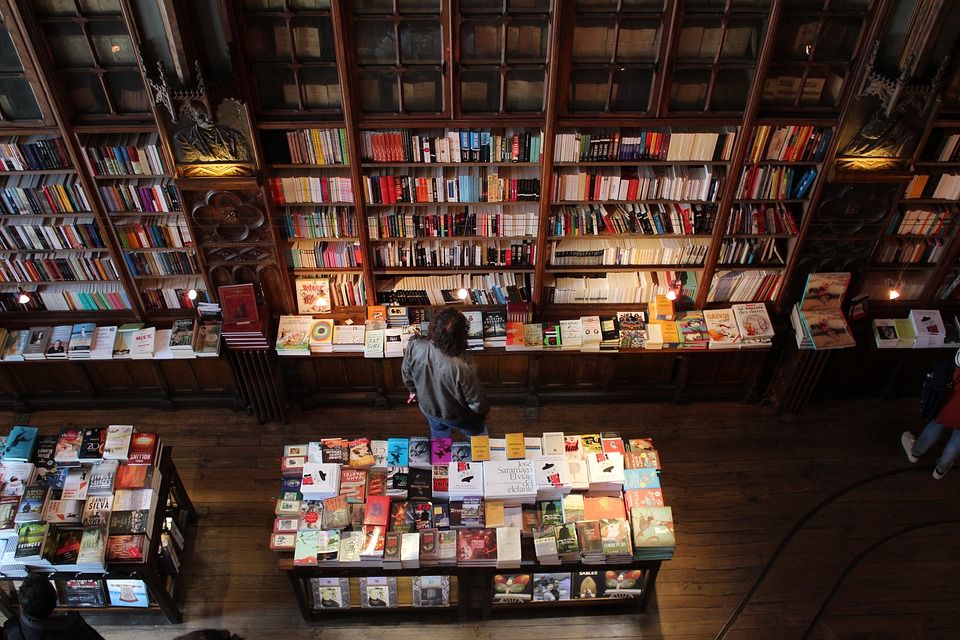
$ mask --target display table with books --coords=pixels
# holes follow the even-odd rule
[[[285,447],[281,463],[282,480],[269,547],[279,552],[278,568],[288,574],[304,620],[315,621],[359,611],[384,610],[419,617],[426,615],[461,619],[507,615],[557,615],[559,608],[572,603],[593,605],[584,610],[645,612],[662,562],[673,557],[675,546],[672,509],[664,504],[659,455],[649,438],[624,440],[613,434],[569,434],[553,432],[535,436],[512,432],[502,437],[474,436],[467,442],[416,436],[377,440],[334,437]]]
[[[0,471],[0,611],[9,617],[16,614],[18,582],[30,573],[45,573],[55,585],[61,608],[101,612],[150,610],[162,613],[170,623],[182,621],[177,585],[188,529],[198,518],[172,460],[172,449],[159,442],[155,433],[137,432],[129,425],[112,425],[105,428],[63,428],[59,435],[39,435],[35,427],[15,426],[5,440]]]

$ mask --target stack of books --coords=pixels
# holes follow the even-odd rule
[[[484,462],[451,462],[448,467],[448,496],[451,501],[457,500],[461,501],[468,497],[482,496],[484,489]]]
[[[586,455],[588,479],[590,491],[600,493],[619,493],[623,491],[624,475],[624,459],[620,453],[612,452],[603,452],[597,453],[593,452]]]
[[[223,322],[222,333],[227,346],[235,350],[251,350],[268,349],[270,345],[268,333],[270,329],[270,316],[268,308],[264,305],[258,305],[253,284],[218,286],[218,294]]]
[[[940,312],[936,310],[914,310],[910,311],[908,317],[915,334],[914,348],[936,348],[943,347],[946,334],[946,329]]]
[[[493,460],[483,462],[483,490],[482,494],[485,498],[495,500],[502,500],[505,506],[516,506],[526,504],[533,504],[537,499],[538,488],[533,460],[510,460],[506,461]]]

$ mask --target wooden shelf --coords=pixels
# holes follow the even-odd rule
[[[175,274],[153,275],[131,275],[132,279],[139,281],[145,280],[158,279],[169,280],[183,278],[199,278],[203,275],[196,273],[189,273],[187,274]]]
[[[622,205],[645,204],[719,204],[718,201],[697,200],[685,199],[646,199],[644,200],[597,200],[575,201],[553,201],[549,204],[556,206],[579,205],[598,205],[617,204]]]
[[[798,234],[766,234],[732,233],[730,234],[724,234],[724,239],[753,238],[764,238],[785,239],[796,238]]]
[[[76,174],[76,169],[62,168],[60,169],[38,170],[12,171],[0,171],[0,175],[5,177],[12,176],[49,175]]]
[[[133,253],[149,253],[154,252],[159,253],[182,252],[196,253],[196,248],[192,246],[186,247],[155,247],[133,248],[121,247],[121,251]]]
[[[417,242],[436,241],[445,242],[476,241],[512,241],[523,240],[536,241],[536,236],[445,236],[443,237],[392,238],[374,239],[370,238],[370,242],[376,243],[391,242]]]
[[[107,211],[106,214],[111,217],[134,217],[157,216],[183,216],[183,211],[155,212],[129,211]]]
[[[305,203],[274,203],[276,207],[283,208],[297,208],[306,207],[329,206],[338,206],[351,207],[355,206],[353,202],[307,202]]]
[[[0,282],[0,285],[35,285],[39,286],[69,284],[79,285],[98,284],[115,284],[121,282],[117,279],[110,279],[106,280],[66,280],[44,281],[18,282]]]
[[[532,273],[536,270],[534,266],[498,266],[487,265],[483,266],[434,267],[374,267],[373,273],[377,275],[395,275],[418,274],[443,275],[455,275],[467,273],[510,272],[523,272]]]
[[[406,208],[415,207],[458,207],[481,206],[535,206],[540,204],[540,200],[526,200],[522,201],[479,202],[442,202],[408,203],[404,202],[387,204],[381,203],[365,203],[366,208],[383,208],[402,207]]]
[[[665,161],[653,160],[611,160],[607,161],[560,162],[554,162],[552,166],[564,168],[591,167],[647,166],[658,167],[687,166],[728,166],[731,161],[716,160],[708,161],[686,160]]]
[[[427,163],[421,162],[365,162],[361,164],[361,168],[367,169],[390,168],[429,168],[433,167],[437,168],[476,167],[538,167],[543,166],[538,162],[448,162],[444,163],[436,162]]]
[[[784,270],[787,266],[784,264],[741,264],[721,263],[717,263],[716,268],[718,269],[734,271],[741,270]]]
[[[559,235],[548,235],[546,240],[587,239],[598,239],[603,240],[624,238],[633,239],[650,239],[650,240],[687,238],[696,239],[708,239],[712,238],[712,234],[656,234],[630,233],[622,233],[612,234],[605,233],[605,234]]]
[[[748,167],[765,165],[800,166],[820,166],[823,161],[794,161],[772,160],[761,160],[756,162],[750,161],[744,161],[744,167]]]
[[[54,249],[0,249],[0,254],[5,255],[30,254],[81,254],[85,253],[106,254],[110,253],[110,249],[103,247],[95,248],[76,248]]]
[[[323,165],[309,164],[297,164],[292,163],[288,164],[270,164],[266,165],[268,169],[275,170],[332,170],[349,170],[351,165],[345,164],[327,164]]]
[[[809,201],[806,199],[768,199],[734,198],[732,202],[737,203],[804,203]]]
[[[155,180],[168,178],[172,178],[175,176],[168,174],[122,174],[118,175],[94,175],[93,178],[98,181],[120,180],[133,179],[140,179]]]
[[[296,275],[302,275],[328,273],[363,273],[362,265],[357,267],[319,267],[315,268],[307,267],[294,267],[290,269]]]
[[[4,214],[0,215],[0,220],[47,220],[57,218],[95,217],[93,212],[81,212],[79,213],[49,214]]]
[[[319,242],[355,242],[361,239],[358,237],[317,237],[315,238],[283,238],[284,242],[292,244],[296,242],[308,242],[312,241]]]
[[[649,271],[660,271],[664,270],[673,271],[702,271],[705,265],[682,265],[650,264],[639,264],[637,265],[572,265],[568,266],[550,265],[546,267],[546,272],[551,273],[593,273],[616,272]]]

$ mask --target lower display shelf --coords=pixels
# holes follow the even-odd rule
[[[374,567],[295,566],[291,558],[282,558],[277,567],[288,575],[304,621],[315,622],[336,618],[385,612],[435,621],[453,618],[464,620],[522,616],[548,616],[611,613],[645,613],[661,566],[660,560],[636,561],[626,565],[586,565],[571,563],[556,565],[524,565],[520,568],[502,569],[490,567],[436,566],[393,570]]]

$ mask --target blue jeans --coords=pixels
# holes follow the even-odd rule
[[[911,453],[916,457],[920,457],[930,449],[941,437],[946,427],[932,420],[924,429],[913,445]],[[937,469],[942,473],[946,473],[960,457],[960,429],[950,429],[952,433],[936,464]]]
[[[443,419],[430,416],[426,416],[431,432],[431,439],[447,438],[451,438],[451,429],[455,429],[468,436],[483,435],[487,435],[488,433],[483,416],[476,415],[477,418],[462,422]]]

